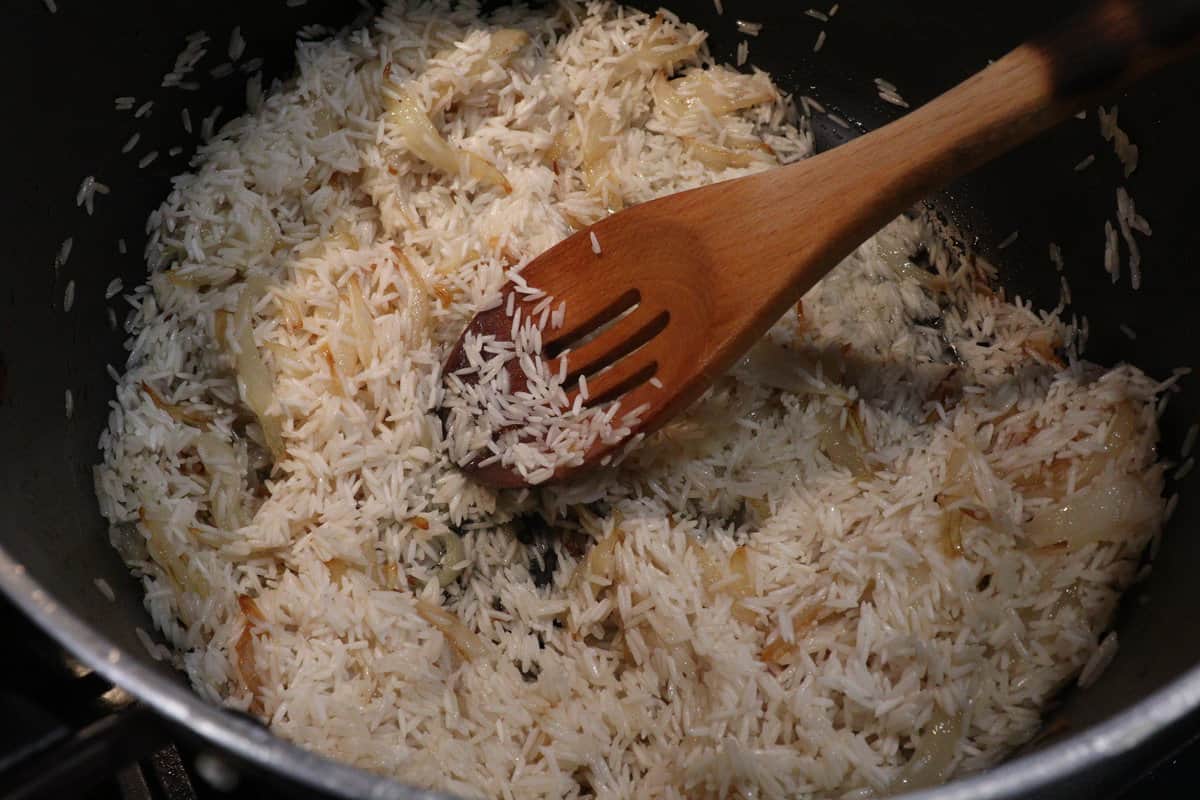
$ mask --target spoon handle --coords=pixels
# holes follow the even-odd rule
[[[1075,111],[1167,64],[1181,60],[1200,50],[1200,0],[1100,0],[1066,21],[1058,30],[1022,45],[932,101],[897,120],[826,153],[772,172],[699,190],[695,202],[702,205],[706,191],[718,193],[720,209],[741,208],[737,227],[715,215],[710,222],[715,237],[705,243],[722,264],[750,264],[743,275],[735,266],[727,272],[728,308],[716,309],[716,320],[731,324],[723,337],[730,352],[753,340],[831,268],[869,236],[924,197],[1063,120]],[[748,295],[763,305],[748,325],[744,315]]]

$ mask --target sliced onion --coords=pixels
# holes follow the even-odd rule
[[[461,565],[466,559],[465,549],[460,536],[452,531],[447,531],[436,536],[443,544],[444,551],[440,561],[440,567],[435,574],[439,586],[444,588],[457,580],[465,568]]]
[[[416,347],[429,333],[431,314],[430,288],[420,272],[400,247],[392,247],[393,252],[411,281],[407,289],[407,305],[406,312],[410,330],[409,344]]]
[[[764,663],[783,666],[792,663],[795,654],[799,649],[798,641],[789,642],[785,640],[776,632],[760,652],[758,659]],[[830,615],[829,610],[818,604],[809,608],[800,615],[792,619],[792,627],[794,634],[798,635],[806,631],[822,619]]]
[[[1065,363],[1059,356],[1055,350],[1063,344],[1055,331],[1048,329],[1041,329],[1033,332],[1022,343],[1021,347],[1024,352],[1052,365],[1059,367],[1065,367]]]
[[[923,732],[913,755],[889,788],[898,791],[910,791],[940,785],[946,781],[964,733],[964,714],[960,712],[952,716],[947,715],[939,709],[934,714]]]
[[[657,70],[671,70],[677,63],[692,57],[697,53],[699,45],[688,41],[680,41],[679,32],[661,31],[663,17],[656,17],[651,23],[648,33],[639,46],[623,57],[614,67],[610,80],[611,85],[638,71],[649,72]]]
[[[237,600],[241,612],[250,620],[257,622],[265,622],[265,616],[253,598],[247,595],[238,595]]]
[[[845,375],[845,365],[841,358],[834,354],[824,353],[818,356],[784,347],[765,338],[754,345],[739,366],[746,371],[751,382],[799,395],[825,395],[844,396],[844,392],[836,387],[823,387],[814,380],[818,373],[826,380],[840,381]]]
[[[1080,459],[1076,474],[1076,485],[1080,487],[1085,486],[1102,473],[1107,465],[1119,461],[1132,446],[1137,430],[1137,416],[1132,404],[1122,402],[1115,410],[1106,438],[1103,450]]]
[[[500,188],[507,193],[511,192],[511,185],[498,170],[481,157],[473,153],[453,148],[443,139],[411,93],[403,91],[399,99],[385,94],[385,115],[388,122],[393,126],[403,139],[407,148],[412,154],[443,172],[452,175],[466,173],[481,183]]]
[[[749,548],[742,546],[738,547],[731,555],[727,563],[723,564],[712,557],[705,546],[693,540],[689,542],[689,547],[697,556],[705,589],[711,593],[725,594],[733,599],[732,614],[735,618],[747,624],[754,624],[757,620],[757,614],[742,604],[741,600],[754,596],[754,578]]]
[[[732,616],[746,624],[754,624],[757,620],[757,614],[739,601],[754,596],[754,580],[750,552],[746,546],[739,546],[731,555],[729,561],[729,570],[733,579],[721,588],[721,592],[730,596],[735,599],[732,610]]]
[[[1027,537],[1036,547],[1063,543],[1071,550],[1093,542],[1107,541],[1117,542],[1139,535],[1143,526],[1156,515],[1157,499],[1137,477],[1122,475],[1110,481],[1096,481],[1073,496],[1070,501],[1052,506],[1037,513],[1026,528]]]
[[[361,291],[357,277],[350,280],[347,292],[350,315],[350,332],[361,365],[365,368],[371,363],[374,353],[374,337],[373,318]]]
[[[254,307],[265,292],[265,284],[252,280],[247,282],[239,299],[234,322],[234,337],[238,344],[238,352],[235,358],[235,369],[244,400],[259,421],[267,444],[276,462],[281,461],[285,454],[285,449],[282,436],[282,423],[278,415],[269,411],[275,400],[273,377],[262,358],[254,341],[252,320]]]
[[[243,525],[242,489],[241,484],[242,472],[239,465],[236,451],[231,444],[215,433],[204,433],[196,440],[196,450],[215,488],[225,489],[219,492],[219,498],[211,504],[211,509],[216,526],[226,531],[235,531]]]
[[[708,70],[697,70],[681,78],[668,81],[663,73],[658,73],[652,83],[651,90],[656,104],[666,116],[681,119],[703,109],[715,116],[720,116],[774,100],[777,94],[764,74],[747,75],[731,70],[715,68]]]
[[[173,585],[178,593],[191,592],[202,598],[208,598],[211,589],[201,573],[189,567],[187,556],[177,552],[170,542],[165,531],[165,520],[144,508],[139,508],[139,521],[146,534],[146,548],[149,556]],[[185,604],[181,603],[178,606],[181,618],[190,625],[191,620],[186,617]]]
[[[157,408],[165,412],[175,420],[184,424],[199,428],[201,430],[207,430],[209,425],[212,421],[211,417],[203,413],[189,410],[180,405],[168,403],[146,382],[141,382],[140,385],[143,391]]]
[[[596,108],[584,116],[581,149],[583,177],[590,192],[602,198],[611,210],[618,210],[623,204],[623,199],[619,193],[612,168],[607,156],[613,147],[612,134],[618,126],[616,120],[602,110]]]
[[[848,429],[841,428],[838,417],[827,417],[818,438],[818,447],[834,464],[847,470],[856,477],[863,478],[869,477],[873,474],[865,459],[866,448],[864,438],[852,411],[847,414]]]
[[[467,627],[452,613],[439,606],[419,598],[416,602],[416,609],[419,616],[441,632],[461,659],[468,662],[486,657],[488,651],[482,639]]]
[[[757,164],[768,164],[773,163],[766,145],[761,142],[762,147],[754,147],[735,149],[719,146],[691,137],[681,137],[693,158],[712,169],[744,168]]]
[[[610,583],[616,571],[616,549],[623,540],[624,534],[620,528],[614,528],[612,532],[595,544],[584,559],[577,566],[568,584],[568,590],[572,590],[584,583]]]
[[[239,677],[252,699],[251,708],[257,711],[262,711],[262,688],[266,682],[258,669],[254,653],[254,642],[255,636],[252,632],[255,623],[265,622],[265,618],[255,601],[247,595],[238,595],[237,600],[239,608],[245,619],[241,633],[234,647],[235,655],[234,664]]]
[[[944,554],[949,557],[960,557],[963,553],[962,531],[965,515],[961,509],[955,508],[941,513],[940,528],[941,541]]]

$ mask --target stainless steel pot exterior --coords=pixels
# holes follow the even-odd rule
[[[158,86],[190,32],[206,29],[220,54],[232,27],[240,24],[249,44],[245,58],[264,56],[267,76],[287,76],[294,31],[306,23],[346,24],[358,6],[332,0],[287,10],[282,3],[128,1],[120,4],[62,4],[57,15],[32,2],[6,12],[12,43],[0,56],[13,85],[3,134],[8,162],[3,200],[6,268],[0,278],[0,588],[81,659],[171,719],[248,762],[274,769],[338,797],[434,797],[304,752],[193,695],[182,676],[148,658],[132,630],[153,630],[136,585],[112,550],[92,492],[91,469],[113,386],[104,366],[123,364],[122,333],[109,330],[103,288],[118,274],[130,288],[140,282],[144,221],[194,148],[179,119],[185,106],[196,124],[217,104],[229,118],[243,107],[242,79],[210,79],[206,72],[225,58],[212,55],[197,72],[199,91],[164,90]],[[1200,227],[1185,215],[1200,206],[1200,163],[1193,153],[1194,127],[1200,118],[1200,70],[1191,65],[1162,76],[1121,100],[1121,124],[1142,148],[1142,164],[1126,184],[1156,231],[1144,248],[1146,279],[1141,292],[1112,286],[1102,268],[1103,220],[1114,218],[1119,167],[1098,134],[1094,111],[937,197],[933,205],[1000,266],[1006,288],[1049,308],[1058,300],[1058,280],[1045,251],[1052,240],[1063,247],[1076,311],[1091,318],[1090,358],[1106,363],[1131,360],[1160,378],[1195,360],[1194,307],[1200,280],[1191,264],[1200,252]],[[1119,615],[1120,655],[1098,685],[1085,692],[1067,692],[1055,717],[1062,732],[998,769],[919,795],[928,798],[1093,797],[1163,752],[1200,708],[1200,638],[1190,634],[1200,543],[1191,533],[1200,522],[1186,482],[1151,578],[1131,592]],[[680,0],[669,8],[710,31],[717,56],[731,61],[737,42],[733,18],[766,23],[762,35],[749,39],[751,62],[771,72],[785,89],[811,96],[859,127],[874,127],[901,112],[875,97],[873,77],[892,80],[911,103],[926,100],[1069,10],[1073,3],[1017,0],[986,10],[947,0],[908,4],[848,0],[827,25],[804,15],[805,3],[740,0],[719,17],[710,0]],[[1200,406],[1187,378],[1163,418],[1163,453],[1173,454]],[[78,183],[89,174],[113,187],[90,218],[74,204]],[[147,171],[118,151],[135,129],[161,156]],[[114,110],[113,100],[122,94],[156,102],[148,118]],[[821,144],[830,147],[849,133],[824,117],[816,124]],[[52,263],[65,238],[73,237],[72,255],[60,270]],[[103,577],[117,592],[117,603],[104,601],[92,582]],[[1000,254],[994,245],[1016,229],[1021,238]],[[75,306],[65,313],[62,295],[74,280]],[[1097,163],[1081,174],[1071,167],[1093,152]],[[1121,322],[1139,332],[1135,343],[1117,331]],[[811,49],[822,28],[828,36],[820,54]],[[171,159],[166,150],[185,143],[184,157]],[[69,420],[63,410],[68,388],[75,408]],[[116,239],[126,238],[129,255],[118,253]]]

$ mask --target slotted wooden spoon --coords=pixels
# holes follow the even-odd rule
[[[895,122],[823,154],[781,168],[668,196],[621,211],[574,235],[537,257],[521,272],[526,283],[566,302],[563,326],[542,332],[548,361],[576,342],[568,357],[571,375],[587,375],[591,406],[619,399],[625,411],[649,404],[630,434],[653,431],[689,405],[830,269],[877,230],[928,194],[1049,128],[1092,101],[1194,51],[1200,37],[1200,0],[1105,0],[1074,16],[1059,31],[1021,46],[931,102]],[[511,321],[503,306],[478,314],[464,331],[509,338]],[[477,463],[466,468],[477,481],[502,488],[526,485],[522,476],[497,463],[480,468]],[[620,444],[596,444],[580,467],[558,469],[553,480],[560,480],[599,461]],[[442,368],[445,375],[466,365],[461,338]]]

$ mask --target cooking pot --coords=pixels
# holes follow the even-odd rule
[[[5,269],[0,277],[0,588],[72,653],[172,722],[233,757],[336,796],[406,798],[433,796],[304,751],[193,694],[183,676],[149,658],[134,629],[153,630],[136,584],[110,546],[94,494],[91,472],[113,385],[106,366],[123,364],[122,331],[110,327],[104,289],[115,276],[130,288],[143,280],[144,222],[193,151],[197,139],[184,131],[180,113],[186,108],[195,127],[219,105],[218,125],[243,110],[245,75],[210,77],[236,24],[249,44],[243,60],[262,57],[267,81],[288,76],[296,31],[315,22],[338,28],[364,12],[356,3],[313,0],[302,6],[205,0],[125,0],[119,3],[59,2],[58,14],[32,1],[6,9],[10,42],[0,54],[11,87],[4,138],[7,163],[3,215]],[[1058,301],[1059,278],[1048,257],[1049,242],[1060,244],[1073,297],[1069,312],[1090,319],[1089,359],[1107,364],[1129,360],[1160,379],[1194,361],[1200,226],[1186,216],[1200,206],[1200,162],[1194,155],[1195,127],[1200,120],[1200,63],[1159,74],[1120,99],[1120,123],[1142,150],[1140,166],[1128,180],[1098,128],[1094,109],[931,199],[928,204],[973,247],[998,265],[1005,289],[1049,309]],[[806,2],[728,0],[722,16],[711,0],[667,0],[672,11],[710,31],[714,55],[731,63],[740,40],[748,40],[750,62],[770,72],[785,90],[814,98],[850,127],[818,112],[813,123],[822,149],[904,113],[878,98],[873,78],[886,78],[914,105],[929,99],[1074,9],[1071,2],[1019,0],[988,4],[930,0],[919,3],[847,0],[828,23],[805,14]],[[1046,719],[1045,735],[1002,766],[920,794],[921,798],[1093,797],[1107,793],[1169,751],[1200,719],[1200,637],[1191,629],[1200,569],[1200,507],[1188,493],[1193,477],[1166,489],[1182,495],[1149,578],[1129,592],[1115,622],[1122,647],[1114,663],[1091,689],[1067,691]],[[1144,243],[1144,285],[1135,293],[1124,279],[1114,286],[1103,268],[1104,219],[1115,219],[1115,189],[1124,184],[1155,229]],[[1184,378],[1162,417],[1161,454],[1173,458],[1200,405],[1194,378]],[[189,34],[201,29],[213,37],[193,90],[160,86]],[[89,174],[111,187],[90,216],[75,203],[80,181]],[[120,148],[135,130],[160,156],[143,168]],[[737,33],[735,18],[764,23],[756,38]],[[96,577],[113,587],[115,603],[100,597]],[[66,264],[54,266],[66,238],[73,242]],[[114,109],[119,96],[137,97],[132,110]],[[138,120],[133,113],[147,99],[155,104]],[[1080,172],[1073,167],[1093,153],[1095,163]]]

